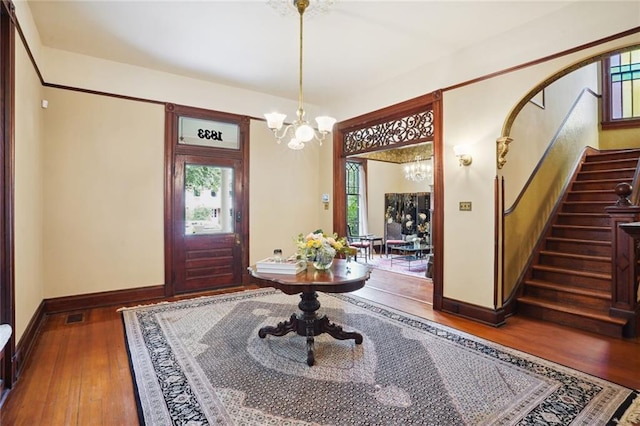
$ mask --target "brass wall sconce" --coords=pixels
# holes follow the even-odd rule
[[[461,166],[468,166],[472,164],[472,157],[470,153],[470,149],[468,145],[455,145],[453,148],[454,154],[458,159]]]

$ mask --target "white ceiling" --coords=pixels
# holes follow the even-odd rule
[[[283,4],[292,12],[283,15],[265,0],[237,1],[105,1],[79,0],[67,1],[48,0],[28,2],[43,45],[54,48],[248,89],[297,100],[299,24],[297,14],[287,0],[269,0]],[[304,36],[304,101],[319,105],[336,98],[377,86],[458,52],[477,46],[519,27],[553,15],[553,22],[570,5],[591,0],[485,1],[370,1],[336,0],[326,13],[305,13]],[[552,43],[569,28],[550,26],[535,35]],[[518,47],[519,40],[512,38],[513,46]]]

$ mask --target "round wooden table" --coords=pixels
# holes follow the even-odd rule
[[[310,367],[315,363],[314,346],[314,337],[326,333],[339,340],[354,339],[356,344],[362,344],[363,338],[359,333],[343,331],[342,327],[330,322],[326,315],[319,317],[316,312],[321,307],[316,291],[328,293],[342,293],[354,291],[363,287],[370,276],[370,267],[354,262],[348,262],[342,259],[335,259],[331,268],[325,271],[316,270],[309,262],[306,270],[296,275],[277,274],[258,272],[255,266],[247,268],[252,278],[252,282],[261,287],[273,287],[287,294],[291,295],[300,293],[301,300],[298,305],[301,312],[297,314],[293,313],[288,320],[280,322],[275,326],[267,326],[260,329],[258,334],[260,338],[264,338],[268,335],[279,336],[285,335],[292,331],[307,338],[307,363]]]

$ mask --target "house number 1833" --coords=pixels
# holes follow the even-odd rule
[[[201,139],[207,139],[211,140],[222,141],[222,133],[221,131],[209,130],[198,129],[198,137]]]

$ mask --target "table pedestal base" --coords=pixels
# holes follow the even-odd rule
[[[306,336],[307,340],[307,363],[310,367],[315,363],[314,346],[314,336],[326,333],[339,340],[343,340],[354,339],[356,344],[362,344],[363,338],[361,334],[354,332],[345,332],[342,327],[330,322],[326,315],[319,317],[316,313],[320,306],[317,296],[315,291],[301,293],[301,300],[298,306],[303,313],[297,314],[292,314],[289,320],[278,323],[275,327],[271,326],[267,326],[260,329],[258,333],[260,338],[264,338],[268,335],[279,336],[285,335],[292,331],[301,336]]]

